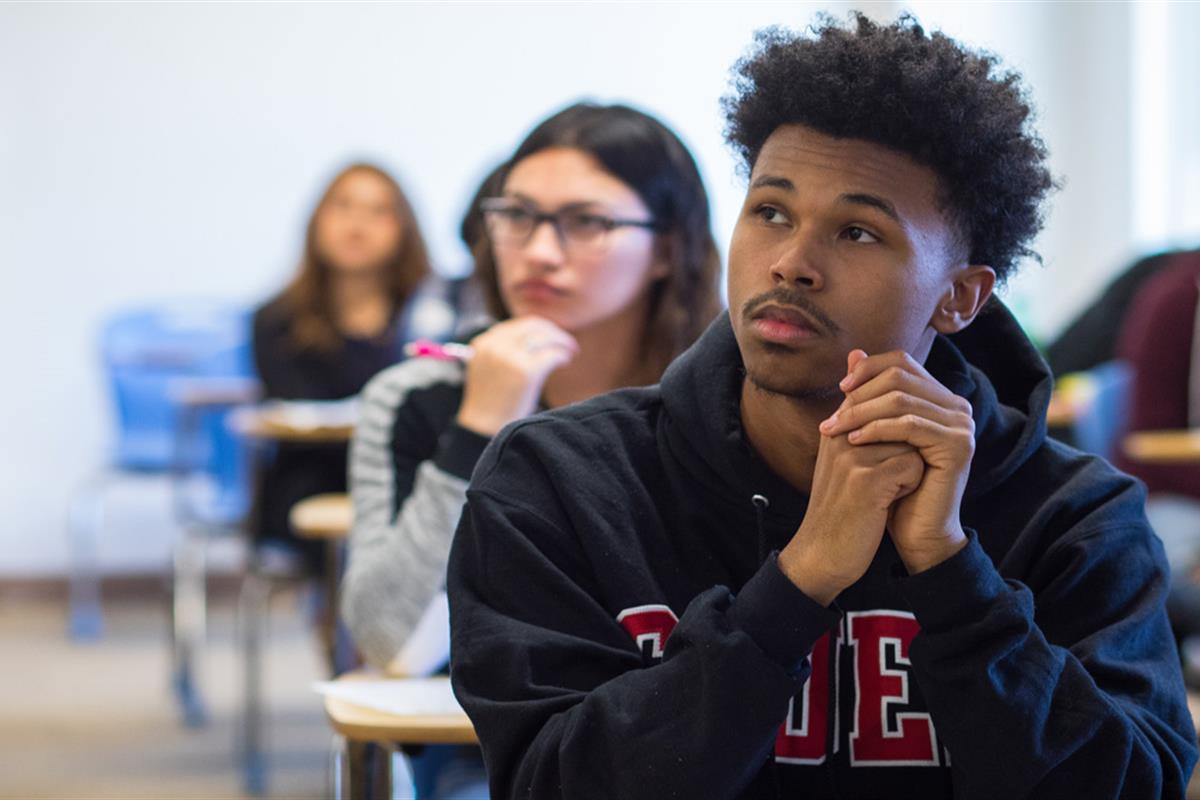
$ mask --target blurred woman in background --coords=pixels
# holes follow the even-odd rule
[[[451,332],[454,322],[453,293],[448,284],[433,278],[426,247],[412,207],[395,179],[376,165],[357,163],[342,170],[325,190],[308,223],[300,268],[288,287],[254,313],[252,350],[266,399],[322,401],[339,400],[355,396],[372,376],[401,359],[401,346],[410,336],[443,337]],[[303,556],[303,565],[310,573],[321,570],[323,551],[321,543],[297,539],[288,524],[288,513],[296,502],[318,493],[346,491],[347,447],[342,444],[303,444],[280,442],[266,459],[260,472],[251,527],[257,543],[276,542]]]

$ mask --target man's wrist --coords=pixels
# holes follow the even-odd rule
[[[768,656],[794,675],[803,668],[815,642],[835,625],[840,617],[840,611],[822,606],[801,590],[780,570],[777,556],[772,554],[738,592],[729,613],[734,625],[750,636]]]
[[[904,548],[897,544],[897,552],[908,573],[914,575],[925,571],[947,560],[961,551],[969,541],[962,529],[958,528],[948,531],[945,536],[922,543],[921,547]]]
[[[790,546],[781,551],[777,560],[780,571],[810,599],[828,608],[845,587],[833,576],[827,574],[822,570],[813,568],[806,563],[802,553]]]

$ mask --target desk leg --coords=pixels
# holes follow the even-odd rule
[[[342,541],[332,539],[327,541],[327,548],[325,570],[324,605],[319,626],[331,676],[336,676],[343,666],[339,659],[338,636],[338,597],[342,568]]]
[[[346,779],[347,797],[351,800],[367,800],[371,797],[370,784],[370,766],[371,754],[374,749],[370,743],[348,740],[346,744]]]
[[[393,747],[377,743],[357,741],[345,739],[345,767],[342,776],[340,797],[352,800],[390,800],[393,796],[393,756],[405,757],[402,751],[398,753]]]

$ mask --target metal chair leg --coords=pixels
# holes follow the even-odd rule
[[[197,664],[206,634],[206,543],[203,531],[189,527],[175,546],[172,614],[174,668],[173,685],[183,711],[185,726],[200,727],[208,722],[208,713],[198,688]]]
[[[394,793],[394,761],[393,756],[396,751],[393,747],[377,746],[376,751],[376,758],[379,763],[379,774],[377,778],[378,794],[387,800],[392,800]]]
[[[104,522],[103,493],[106,486],[102,478],[94,478],[79,490],[71,502],[68,518],[68,536],[71,560],[69,580],[69,610],[68,631],[71,639],[78,642],[98,640],[103,634],[103,622],[100,592],[98,545]]]
[[[271,589],[267,580],[252,570],[246,574],[239,599],[239,617],[243,656],[243,703],[241,748],[243,772],[243,789],[248,794],[261,797],[266,791],[266,762],[264,742],[264,707],[262,695],[262,645],[267,627]]]
[[[344,787],[346,776],[348,755],[347,740],[340,734],[335,732],[332,736],[330,750],[330,757],[328,767],[328,775],[327,796],[333,800],[345,800]]]

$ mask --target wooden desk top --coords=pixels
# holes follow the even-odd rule
[[[1068,427],[1074,424],[1081,414],[1089,409],[1095,397],[1095,386],[1085,373],[1074,373],[1063,377],[1057,382],[1047,410],[1047,427]]]
[[[337,732],[354,741],[387,742],[402,744],[473,744],[478,742],[474,729],[465,713],[398,715],[362,707],[326,694],[324,698],[325,711],[332,726]],[[379,678],[360,671],[338,677],[337,682]],[[448,682],[449,678],[436,678],[431,680]]]
[[[252,378],[227,377],[223,378],[182,378],[172,382],[169,392],[175,401],[183,405],[195,408],[245,406],[259,401],[261,394],[261,387],[259,381]]]
[[[1123,447],[1126,454],[1135,459],[1149,463],[1189,463],[1200,462],[1200,429],[1183,430],[1144,431],[1130,434],[1123,440]]]
[[[282,442],[305,443],[346,443],[353,437],[354,424],[338,423],[299,426],[289,422],[285,416],[274,411],[269,407],[260,406],[240,409],[235,412],[232,423],[235,429],[243,435],[252,438]]]
[[[1078,404],[1055,392],[1052,396],[1047,412],[1047,426],[1052,428],[1061,427],[1067,427],[1073,424],[1078,417],[1081,410]]]
[[[312,496],[294,504],[289,513],[289,520],[297,535],[306,539],[342,539],[348,536],[352,528],[354,515],[351,500],[348,494],[333,493]]]

